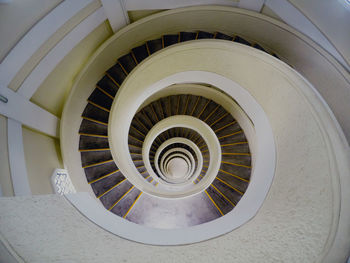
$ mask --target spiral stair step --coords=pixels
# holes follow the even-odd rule
[[[209,39],[214,38],[214,36],[215,34],[203,31],[199,31],[197,34],[196,39]]]
[[[162,40],[162,47],[164,48],[170,46],[179,42],[179,35],[163,35]]]
[[[180,42],[183,42],[193,40],[196,38],[197,33],[191,32],[180,32]]]
[[[249,179],[248,177],[241,174],[237,175],[232,173],[225,170],[219,169],[219,172],[217,178],[220,179],[225,182],[229,185],[243,193],[244,193],[247,187],[248,187]]]
[[[220,32],[216,32],[215,34],[215,38],[218,39],[226,40],[231,41],[233,40],[233,37],[222,33]]]
[[[114,98],[119,88],[108,76],[104,76],[97,84],[97,87],[104,91],[105,93],[110,95],[110,96]]]
[[[132,49],[132,52],[133,56],[137,63],[139,63],[141,62],[150,55],[148,52],[147,45],[145,44],[142,45]]]
[[[83,119],[79,130],[79,134],[81,135],[88,134],[92,134],[102,136],[107,136],[108,132],[108,130],[106,126],[97,123],[89,120]]]
[[[110,211],[125,194],[127,194],[129,190],[133,187],[131,183],[126,179],[122,179],[117,183],[108,188],[107,189],[106,191],[101,193],[98,197],[106,208]]]
[[[96,195],[97,196],[101,196],[106,194],[117,185],[122,181],[125,179],[125,178],[119,170],[116,170],[111,173],[106,175],[106,176],[99,178],[100,179],[92,183],[94,191],[94,192]]]
[[[239,36],[235,36],[234,40],[232,41],[243,44],[250,46],[251,46],[251,43],[246,40],[243,38]]]
[[[89,95],[88,102],[107,111],[109,111],[111,107],[113,100],[113,99],[104,92],[98,88],[96,88],[90,96]]]
[[[229,184],[218,177],[215,177],[217,178],[213,181],[212,186],[214,187],[224,195],[235,207],[241,198],[243,194],[244,193],[240,191],[236,188],[233,189],[230,184]]]
[[[262,51],[266,52],[266,51],[263,47],[256,43],[252,45],[254,46],[253,47]]]
[[[163,48],[163,43],[162,39],[154,39],[156,40],[151,40],[146,42],[147,44],[147,45],[150,55],[154,53]]]
[[[123,82],[125,79],[127,75],[125,71],[122,67],[120,63],[116,63],[115,65],[106,72],[106,74],[110,79],[113,83],[119,87]]]
[[[98,149],[102,149],[109,148],[108,138],[104,136],[107,136],[105,135],[87,134],[83,133],[85,134],[80,134],[79,146],[79,150]]]
[[[102,164],[100,163],[104,163],[113,159],[111,154],[109,150],[105,150],[107,151],[101,151],[85,152],[81,152],[81,157],[82,165],[83,167],[87,167]]]
[[[219,191],[214,187],[212,185],[205,190],[205,191],[208,196],[218,210],[222,216],[231,211],[234,207],[233,203],[224,195]]]
[[[84,169],[85,174],[88,182],[89,184],[107,176],[119,170],[115,163],[113,162],[109,163],[108,163],[102,166],[98,166],[87,168]]]
[[[104,125],[108,125],[109,112],[108,112],[97,107],[89,103],[85,108],[84,113],[83,111],[82,117],[87,120]]]
[[[136,67],[137,63],[132,55],[132,53],[129,53],[119,58],[118,61],[122,69],[126,75],[130,73],[132,70],[132,69]]]
[[[122,217],[125,217],[139,197],[140,197],[141,192],[133,186],[130,187],[127,192],[123,193],[125,194],[119,198],[115,204],[114,203],[110,209],[113,213]]]

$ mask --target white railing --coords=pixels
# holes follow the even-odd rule
[[[67,194],[76,193],[76,191],[72,183],[67,170],[63,169],[55,169],[55,170],[51,177],[51,180],[54,191],[56,194],[63,195]]]

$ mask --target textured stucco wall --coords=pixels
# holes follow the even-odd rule
[[[46,196],[7,198],[0,199],[0,232],[6,238],[13,248],[25,261],[34,263],[41,262],[143,262],[147,263],[162,262],[281,262],[314,262],[321,246],[320,238],[325,234],[321,224],[314,224],[318,219],[317,215],[300,225],[293,223],[306,211],[295,207],[285,208],[286,202],[277,201],[274,205],[282,210],[280,214],[272,213],[271,209],[267,209],[243,227],[221,237],[191,245],[171,247],[152,246],[135,243],[115,236],[103,230],[85,218],[66,201],[64,197],[50,195]],[[275,224],[288,209],[290,220]],[[307,214],[308,218],[314,210],[311,206]],[[313,243],[318,245],[316,251]],[[291,204],[298,200],[290,200]],[[264,215],[267,219],[263,220]]]

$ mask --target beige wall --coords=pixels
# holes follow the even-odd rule
[[[330,42],[331,42],[344,58],[350,66],[350,32],[349,28],[350,22],[350,4],[346,4],[346,0],[288,0],[297,8],[320,29],[320,31],[324,33]]]
[[[17,0],[12,0],[8,3],[4,4],[0,4],[0,36],[2,36],[0,39],[0,62],[11,49],[24,35],[33,25],[41,19],[62,1],[62,0]]]
[[[103,23],[93,31],[74,48],[58,65],[50,74],[39,88],[34,94],[31,101],[47,110],[57,116],[61,116],[61,114],[65,100],[69,93],[76,76],[92,54],[106,39],[112,35],[112,31],[108,23],[108,22]]]
[[[164,11],[164,10],[159,9],[161,10],[138,10],[128,11],[128,15],[130,20],[130,23],[132,23],[147,16]]]
[[[33,195],[44,194],[49,194],[54,192],[51,185],[51,175],[55,168],[63,168],[60,152],[60,148],[58,139],[55,139],[29,129],[23,126],[23,139],[25,159],[26,161],[28,179],[32,193]]]
[[[0,185],[3,197],[4,196],[14,196],[14,194],[11,177],[10,172],[9,162],[8,151],[7,127],[7,118],[1,115],[0,116]]]
[[[43,43],[25,63],[8,85],[9,88],[15,91],[17,91],[23,82],[26,78],[44,57],[60,41],[72,30],[87,17],[101,6],[101,3],[97,0],[95,0],[89,4],[84,8],[77,13],[55,32],[53,34],[47,41]]]

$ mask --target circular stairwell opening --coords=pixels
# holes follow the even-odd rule
[[[179,157],[175,157],[168,162],[167,167],[167,172],[168,172],[165,176],[171,178],[169,179],[174,179],[176,180],[181,179],[185,180],[186,178],[186,176],[189,170],[189,166],[188,164],[183,158]]]

